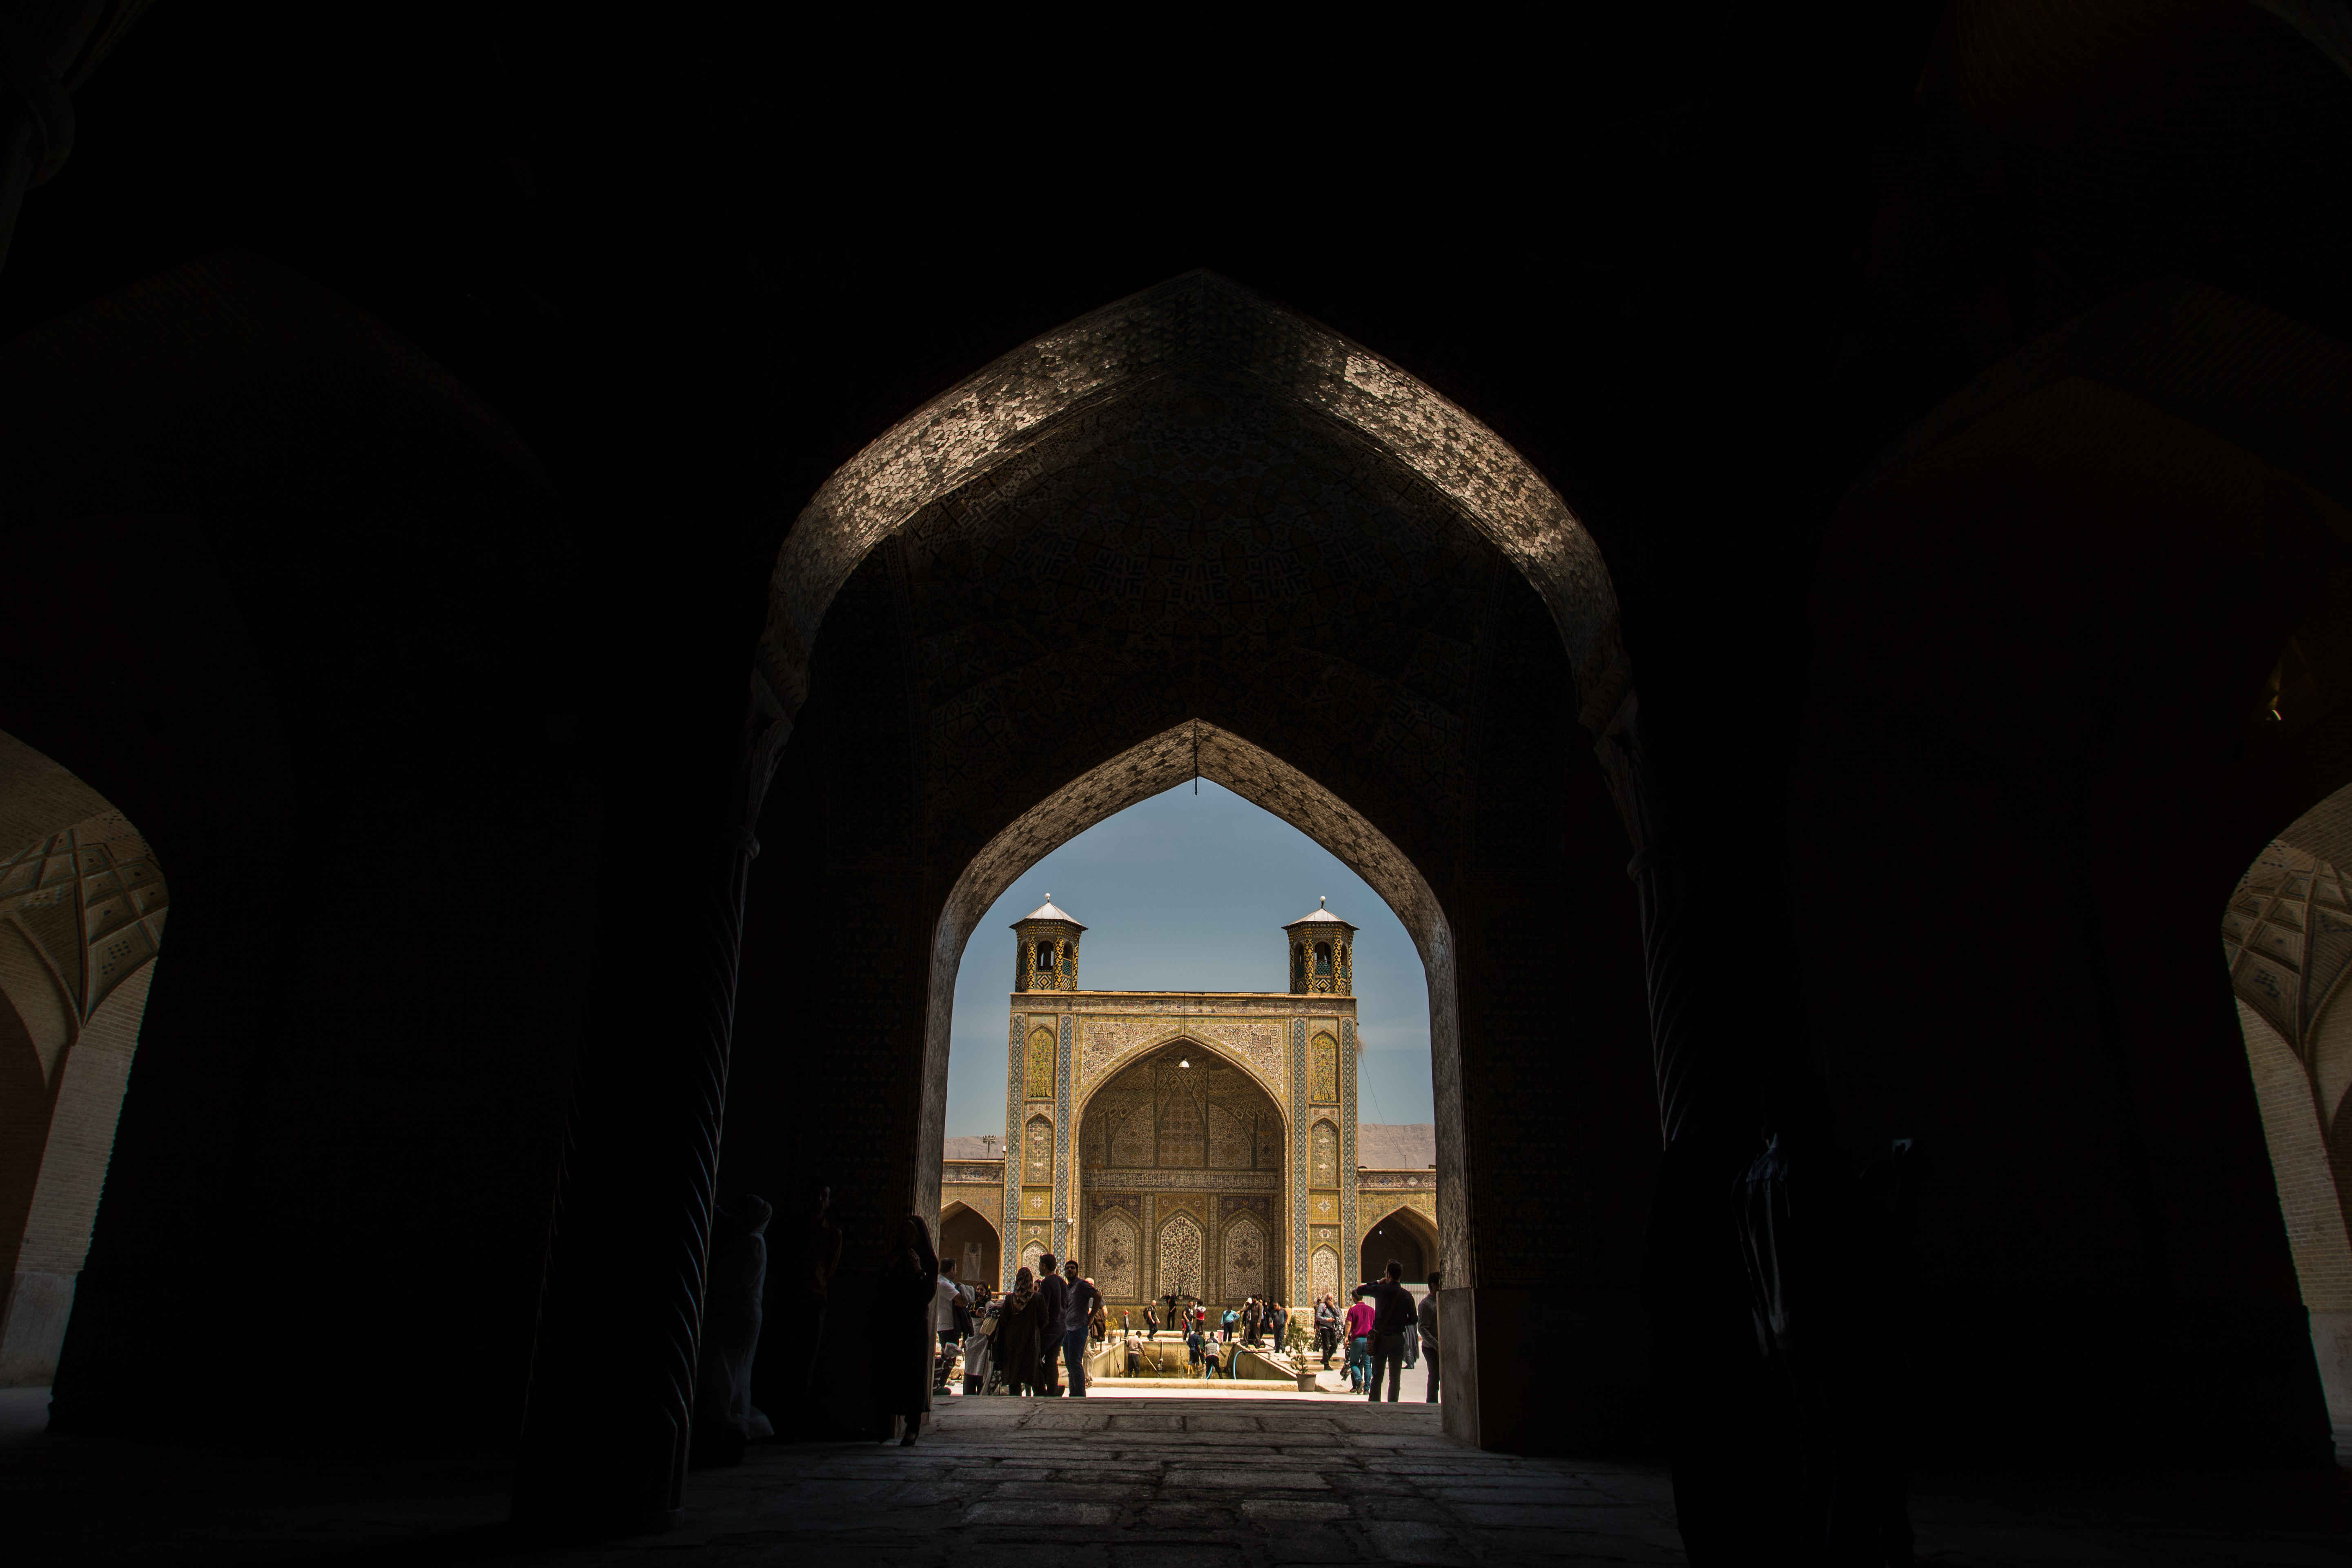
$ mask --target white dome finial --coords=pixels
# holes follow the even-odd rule
[[[1326,907],[1328,904],[1328,895],[1318,895],[1318,908]]]

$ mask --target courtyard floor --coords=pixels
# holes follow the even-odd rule
[[[14,1568],[57,1563],[521,1563],[586,1565],[806,1563],[953,1568],[1268,1568],[1280,1563],[1680,1563],[1668,1483],[1660,1468],[1480,1454],[1443,1436],[1433,1407],[1294,1394],[1265,1398],[952,1399],[916,1447],[837,1444],[761,1447],[741,1468],[694,1476],[686,1523],[670,1533],[604,1546],[555,1548],[515,1541],[503,1524],[507,1472],[499,1460],[416,1462],[361,1451],[321,1433],[305,1449],[258,1456],[201,1438],[136,1445],[25,1434],[18,1399],[0,1402],[0,1560]],[[2352,1478],[2337,1472],[2231,1479],[2149,1473],[2098,1478],[1925,1479],[1914,1492],[1922,1560],[1947,1564],[2352,1564]]]

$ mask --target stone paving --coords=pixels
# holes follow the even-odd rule
[[[1295,1394],[1265,1398],[953,1399],[918,1444],[764,1445],[740,1468],[694,1476],[686,1521],[671,1533],[604,1545],[560,1547],[516,1540],[503,1523],[508,1470],[499,1458],[363,1455],[327,1441],[265,1457],[187,1438],[139,1446],[46,1436],[0,1440],[0,1562],[16,1568],[80,1563],[525,1563],[593,1568],[658,1563],[887,1565],[890,1568],[1275,1568],[1286,1563],[1680,1563],[1667,1479],[1658,1468],[1484,1455],[1444,1437],[1433,1407]],[[2146,1471],[2127,1476],[1936,1479],[1914,1488],[1921,1560],[1943,1565],[2352,1565],[2352,1477],[2340,1472],[2225,1476]]]

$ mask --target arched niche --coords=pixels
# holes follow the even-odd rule
[[[1403,1265],[1402,1279],[1415,1283],[1426,1281],[1429,1270],[1440,1267],[1440,1244],[1437,1230],[1427,1215],[1410,1205],[1400,1205],[1365,1223],[1359,1250],[1361,1279],[1378,1279],[1391,1258]]]
[[[890,1123],[889,1171],[864,1189],[935,1202],[955,979],[977,921],[1014,878],[1078,831],[1198,772],[1298,827],[1362,875],[1412,933],[1428,980],[1438,1148],[1454,1257],[1475,1258],[1455,973],[1458,927],[1480,938],[1506,924],[1500,883],[1536,868],[1523,855],[1484,868],[1475,889],[1458,877],[1470,839],[1491,847],[1520,829],[1505,800],[1551,801],[1567,777],[1570,832],[1543,838],[1537,858],[1576,869],[1582,900],[1622,916],[1626,941],[1605,951],[1611,984],[1576,988],[1567,1009],[1622,1051],[1580,1059],[1570,1071],[1633,1089],[1619,1130],[1648,1157],[1657,1080],[1642,1027],[1636,906],[1624,889],[1617,753],[1594,767],[1574,721],[1631,723],[1631,695],[1597,553],[1548,486],[1465,415],[1332,336],[1215,280],[1190,279],[1138,305],[1181,337],[1202,310],[1273,328],[1139,345],[1069,396],[1054,379],[1096,349],[1054,334],[904,423],[827,481],[780,555],[746,741],[751,805],[799,726],[759,837],[772,847],[751,876],[751,931],[785,918],[760,906],[780,845],[808,846],[811,903],[877,932],[859,953],[892,953],[910,926],[922,966],[851,999],[836,985],[826,1027],[874,1040],[873,1067],[842,1087]],[[1209,584],[1226,539],[1255,552],[1212,605],[1124,589],[1125,567],[1160,560],[1164,520],[1123,518],[1088,498],[1139,493],[1196,463],[1231,479],[1197,491],[1210,524],[1171,546]],[[803,1026],[791,988],[760,981],[749,963],[729,1097],[782,1103],[789,1047],[766,1067],[748,1041],[796,1039]],[[1559,1143],[1511,1131],[1540,1103],[1492,1088],[1524,1072],[1521,1057],[1558,1062],[1549,1012],[1517,1037],[1498,1034],[1476,1113],[1526,1149]],[[882,1163],[837,1130],[731,1163]],[[1083,1245],[1083,1201],[1043,1186],[1019,1194],[1021,1219]],[[1578,1179],[1549,1152],[1538,1180],[1494,1184],[1486,1201],[1507,1208]],[[1329,672],[1334,701],[1279,664],[1248,652],[1262,635]],[[1079,624],[1029,598],[1067,588],[1118,603]],[[1415,861],[1445,867],[1465,896],[1458,916],[1443,908]],[[1479,647],[1508,647],[1518,675],[1487,684]],[[1475,774],[1493,823],[1474,823],[1461,808]],[[1053,577],[1100,563],[1112,588]],[[887,756],[904,757],[851,791],[839,782]],[[1464,1369],[1458,1426],[1481,1439]],[[1281,1244],[1294,1266],[1309,1240],[1286,1221]],[[822,697],[803,712],[809,658],[817,658]],[[1213,1248],[1223,1215],[1201,1215],[1202,1248]],[[1286,342],[1313,348],[1288,360],[1259,352]]]
[[[94,1223],[167,915],[168,895],[161,868],[142,836],[118,810],[67,770],[10,736],[0,734],[0,1247],[6,1251],[6,1298],[0,1310],[0,1386],[46,1385],[55,1373]]]
[[[966,1285],[997,1286],[1002,1253],[1002,1237],[997,1226],[982,1212],[960,1201],[950,1201],[941,1211],[936,1249],[940,1259],[955,1258],[959,1265],[958,1279]]]
[[[1079,1203],[1086,1218],[1077,1256],[1112,1306],[1139,1306],[1162,1273],[1157,1243],[1164,1218],[1188,1213],[1197,1232],[1198,1257],[1192,1253],[1195,1229],[1173,1266],[1206,1300],[1223,1301],[1236,1279],[1255,1280],[1242,1294],[1265,1294],[1286,1277],[1280,1230],[1286,1215],[1287,1131],[1283,1108],[1248,1068],[1198,1039],[1181,1038],[1148,1050],[1104,1079],[1084,1100],[1078,1121]]]
[[[2339,1465],[2352,1468],[2352,1005],[2345,998],[2352,958],[2352,787],[2314,807],[2262,852],[2234,890],[2221,917],[2224,950],[2288,1241],[2310,1329]]]

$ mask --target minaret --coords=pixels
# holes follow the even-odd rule
[[[1087,929],[1054,905],[1048,894],[1047,902],[1013,925],[1018,938],[1015,976],[1013,988],[1015,992],[1076,991],[1079,935]]]
[[[1289,940],[1289,992],[1294,994],[1320,994],[1352,995],[1352,940],[1357,929],[1322,907],[1327,900],[1318,899],[1318,910],[1284,927]]]

